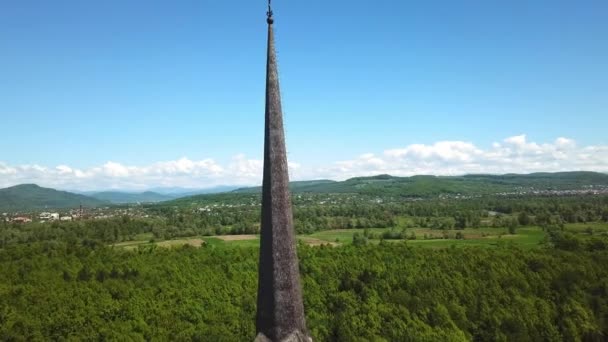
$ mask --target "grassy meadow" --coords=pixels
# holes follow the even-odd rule
[[[371,234],[373,237],[367,241],[372,244],[376,244],[382,241],[389,243],[405,243],[413,247],[430,248],[439,248],[472,246],[488,248],[509,245],[517,246],[523,248],[536,248],[542,246],[546,239],[547,234],[541,227],[535,226],[518,227],[514,234],[510,234],[508,229],[502,227],[498,228],[490,227],[443,230],[424,228],[407,228],[403,230],[407,237],[403,239],[383,239],[381,234],[391,231],[402,231],[398,228],[339,229],[322,231],[304,235],[297,235],[298,242],[313,246],[325,245],[338,246],[353,244],[354,234]],[[209,247],[259,247],[259,235],[236,235],[196,236],[159,241],[154,239],[151,233],[137,235],[135,240],[116,243],[110,246],[129,250],[152,245],[167,248],[187,245],[198,247],[205,245]],[[565,232],[569,232],[581,237],[596,235],[608,234],[608,224],[602,223],[574,224],[566,224],[563,228]]]

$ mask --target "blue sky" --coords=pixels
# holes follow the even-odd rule
[[[397,174],[495,172],[578,169],[608,170],[607,140],[608,114],[608,1],[531,1],[274,1],[276,32],[289,156],[294,165],[293,178],[327,177],[336,178],[387,171]],[[255,183],[262,153],[266,30],[264,1],[48,1],[8,0],[0,3],[0,167],[7,186],[24,180],[65,187],[145,187],[159,184],[204,185],[230,182]],[[513,162],[524,154],[513,146],[501,161],[492,160],[493,153],[512,142],[541,148],[548,160]],[[137,172],[155,173],[161,164],[186,174],[136,181]],[[71,173],[97,174],[77,183],[62,178],[56,166],[69,167]],[[556,158],[559,137],[572,141],[567,157]],[[468,144],[484,155],[463,156],[458,143]],[[410,151],[406,161],[394,162],[391,150]],[[104,173],[108,164],[122,166],[128,173]],[[227,170],[242,162],[252,168]],[[216,179],[210,161],[222,170]],[[196,169],[201,161],[207,161],[203,169]],[[538,150],[528,149],[526,153],[538,155]],[[591,157],[579,159],[591,149]]]

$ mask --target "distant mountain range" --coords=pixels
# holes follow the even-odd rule
[[[207,194],[227,192],[234,190],[238,188],[238,186],[219,185],[221,186],[217,186],[208,188],[192,188],[170,187],[162,187],[152,188],[147,191],[154,192],[165,195],[169,195],[177,197],[190,196],[200,194]]]
[[[139,203],[151,203],[167,201],[181,196],[170,195],[166,195],[155,192],[149,191],[138,193],[133,193],[114,191],[106,191],[102,192],[98,192],[89,194],[88,196],[99,200],[116,204]]]
[[[86,192],[82,192],[74,191],[74,192],[114,204],[143,203],[153,203],[171,200],[178,198],[192,196],[202,194],[211,194],[231,191],[237,188],[236,186],[216,186],[216,187],[196,189],[194,188],[168,187],[162,187],[152,188],[144,192],[136,192],[125,190],[90,191]]]
[[[581,171],[577,172],[488,175],[395,177],[388,175],[352,178],[344,181],[320,180],[290,182],[290,187],[293,193],[353,193],[374,195],[378,194],[411,197],[426,197],[444,194],[460,194],[464,195],[489,194],[527,190],[576,190],[590,188],[591,186],[608,188],[608,174]],[[183,202],[196,201],[198,196],[209,196],[214,193],[232,191],[230,194],[253,194],[261,192],[261,186],[235,189],[229,186],[205,189],[158,188],[165,193],[152,191],[133,193],[118,191],[109,191],[81,194],[45,188],[32,184],[23,184],[0,190],[0,210],[7,211],[52,208],[75,208],[79,206],[93,207],[112,204],[162,202],[172,200]]]
[[[49,188],[45,188],[34,184],[22,184],[8,188],[0,189],[0,210],[5,211],[32,210],[72,208],[77,208],[81,205],[85,207],[95,207],[113,204],[146,203],[153,203],[165,201],[187,196],[191,196],[199,194],[207,194],[231,191],[238,187],[234,186],[220,186],[209,188],[198,189],[182,188],[156,188],[151,191],[140,192],[118,191],[83,192],[81,191],[62,191]]]

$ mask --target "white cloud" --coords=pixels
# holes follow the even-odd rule
[[[431,144],[413,144],[399,148],[388,149],[380,153],[366,153],[352,159],[338,161],[325,165],[306,165],[289,160],[290,178],[295,180],[327,178],[339,180],[357,176],[384,174],[406,176],[419,174],[456,175],[471,173],[523,173],[545,171],[587,170],[591,171],[608,172],[608,145],[579,146],[573,139],[560,137],[549,143],[537,143],[529,140],[523,133],[494,143],[486,149],[469,142],[461,141],[441,141]],[[212,159],[192,160],[184,157],[171,161],[164,161],[142,166],[126,165],[111,161],[90,168],[82,169],[63,164],[53,167],[38,165],[11,165],[0,161],[0,188],[23,183],[33,183],[54,188],[88,190],[113,188],[139,190],[161,186],[172,186],[202,188],[218,185],[252,185],[262,183],[263,161],[240,154],[235,156],[224,166]]]
[[[105,163],[102,168],[104,174],[110,177],[128,177],[129,175],[129,169],[121,164],[109,161],[109,162]]]
[[[505,139],[504,140],[505,143],[521,146],[522,146],[526,144],[526,135],[524,134],[521,135],[509,137]]]
[[[68,166],[64,165],[60,165],[56,167],[56,171],[57,170],[59,174],[70,174],[74,171]]]
[[[456,161],[465,162],[471,159],[472,156],[478,155],[482,151],[475,147],[472,143],[459,141],[442,141],[431,145],[413,144],[401,149],[393,149],[385,151],[384,154],[389,157],[398,158],[408,158],[420,160],[431,160]]]
[[[318,168],[318,174],[324,177],[335,179],[344,179],[355,176],[372,175],[385,173],[404,176],[420,174],[447,175],[458,175],[470,173],[490,173],[494,174],[511,173],[547,172],[581,170],[608,172],[608,146],[592,146],[578,147],[574,140],[562,137],[557,138],[554,142],[541,144],[529,141],[526,134],[506,138],[501,142],[493,142],[489,148],[484,149],[469,142],[459,141],[442,141],[431,144],[412,144],[402,148],[388,149],[380,155],[366,154],[354,159],[336,162],[332,165]]]
[[[555,144],[558,148],[567,149],[573,148],[577,145],[576,144],[574,140],[562,137],[560,137],[555,140]]]

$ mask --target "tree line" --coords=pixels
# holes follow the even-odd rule
[[[391,198],[381,201],[376,197],[366,200],[358,200],[350,195],[333,195],[327,203],[319,203],[319,197],[310,198],[299,195],[294,200],[294,225],[298,234],[309,234],[320,230],[364,228],[400,228],[417,227],[444,230],[486,227],[506,227],[513,233],[518,226],[538,225],[544,228],[561,227],[566,223],[608,222],[608,196],[536,197],[507,198],[493,197],[462,200],[397,201]],[[150,206],[145,209],[150,214],[148,218],[135,218],[126,216],[97,220],[85,220],[73,222],[54,222],[23,224],[0,222],[0,247],[13,243],[27,243],[52,240],[73,241],[91,240],[109,243],[133,240],[140,234],[152,234],[155,239],[163,240],[179,237],[237,234],[259,234],[260,206],[253,199],[258,197],[239,195],[232,199],[234,206],[218,206],[206,211],[188,206]]]

